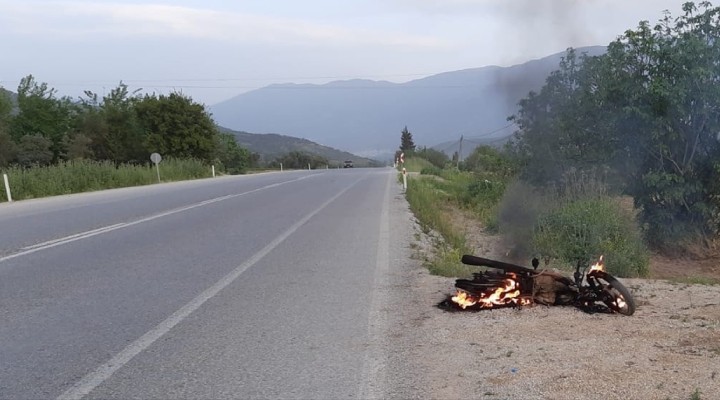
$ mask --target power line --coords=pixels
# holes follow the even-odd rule
[[[511,123],[500,128],[487,132],[475,135],[467,135],[466,139],[469,138],[476,138],[474,139],[486,137],[498,132],[502,131],[510,127],[516,125],[514,124],[516,123],[512,122]]]

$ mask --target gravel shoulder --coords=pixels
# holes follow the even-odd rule
[[[446,312],[435,306],[454,290],[454,279],[429,275],[419,256],[424,241],[401,193],[392,200],[392,252],[390,276],[382,290],[386,292],[388,303],[382,310],[386,315],[385,333],[387,353],[382,373],[385,398],[490,399],[689,399],[698,394],[700,399],[713,399],[720,393],[720,286],[682,284],[653,279],[625,279],[621,280],[635,295],[638,309],[632,317],[604,314],[587,314],[572,307],[556,307],[536,306],[475,312]],[[489,238],[477,254],[497,255],[495,238]]]

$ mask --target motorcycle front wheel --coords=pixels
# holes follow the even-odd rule
[[[634,299],[629,290],[614,277],[604,272],[597,272],[593,274],[593,276],[599,285],[599,288],[602,292],[602,300],[609,308],[618,313],[628,316],[632,315],[635,311],[636,307]]]

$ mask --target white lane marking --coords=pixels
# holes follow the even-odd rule
[[[129,227],[160,218],[218,202],[242,196],[283,185],[289,183],[300,181],[321,174],[314,174],[305,176],[287,181],[280,182],[272,184],[241,193],[223,196],[211,199],[159,213],[130,222],[116,224],[56,239],[42,243],[25,247],[20,251],[0,258],[0,263],[12,259],[30,254],[47,249],[84,239],[116,230]]]
[[[385,334],[388,326],[387,313],[382,310],[388,303],[385,285],[388,281],[390,253],[389,247],[390,237],[390,222],[389,213],[391,181],[395,174],[389,174],[387,179],[380,220],[376,261],[370,305],[368,316],[368,330],[367,334],[368,346],[364,356],[360,378],[361,379],[358,396],[359,399],[380,399],[387,398],[386,393],[387,360]]]
[[[361,178],[335,195],[313,211],[294,224],[262,249],[238,266],[232,271],[152,329],[129,345],[112,358],[81,379],[57,398],[58,400],[73,399],[81,399],[106,380],[115,372],[126,364],[137,355],[146,349],[208,301],[238,278],[242,273],[262,259],[317,214],[359,182]]]
[[[29,246],[23,247],[22,250],[28,250],[48,246],[52,244],[75,238],[102,232],[106,230],[111,230],[116,227],[124,225],[123,223],[120,223],[108,226],[107,226],[84,232],[79,233],[61,238],[56,239],[36,244]]]

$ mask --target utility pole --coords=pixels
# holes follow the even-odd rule
[[[457,163],[457,167],[459,170],[459,164],[462,157],[462,148],[463,136],[462,134],[459,143],[459,147]]]

